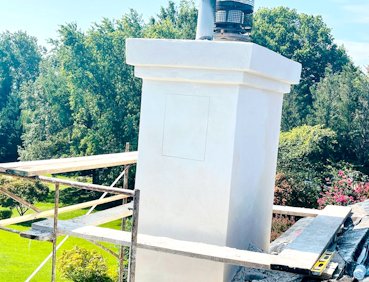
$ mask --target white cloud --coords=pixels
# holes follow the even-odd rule
[[[364,67],[369,65],[369,41],[368,43],[364,42],[348,41],[337,40],[338,45],[344,45],[348,53],[353,60],[354,62],[357,66]]]

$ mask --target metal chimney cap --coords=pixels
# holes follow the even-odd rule
[[[215,28],[214,32],[214,36],[215,40],[247,41],[251,41],[250,35],[252,27],[252,16],[254,9],[254,0],[217,0],[216,7]]]
[[[217,0],[217,2],[238,2],[242,4],[246,4],[252,6],[254,6],[254,0]]]

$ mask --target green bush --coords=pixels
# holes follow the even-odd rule
[[[281,133],[278,160],[278,165],[277,169],[278,173],[283,175],[284,179],[277,179],[276,184],[277,197],[283,197],[277,200],[279,204],[308,207],[318,207],[317,200],[322,189],[322,185],[326,172],[326,168],[334,156],[334,151],[337,145],[336,134],[331,129],[325,128],[319,125],[315,126],[306,126],[296,127],[290,131]],[[288,189],[288,191],[283,190]]]
[[[45,185],[40,182],[34,182],[29,180],[6,178],[8,177],[2,177],[0,180],[0,184],[2,188],[16,195],[26,201],[32,204],[42,201],[46,199],[49,193],[49,188]],[[24,215],[28,211],[28,207],[24,206],[11,198],[4,195],[0,194],[0,205],[11,209],[15,208],[20,215]]]
[[[100,254],[95,251],[90,251],[76,246],[72,249],[63,252],[59,260],[59,268],[64,278],[69,279],[75,282],[109,282],[113,281],[108,275],[108,268],[105,260]]]
[[[0,210],[0,220],[10,218],[12,215],[12,210]]]

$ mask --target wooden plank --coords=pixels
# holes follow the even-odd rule
[[[274,205],[273,208],[273,213],[275,214],[286,215],[302,217],[315,217],[322,213],[322,210],[312,209],[306,208],[294,207],[286,206]]]
[[[35,181],[39,180],[40,181],[56,184],[61,184],[77,188],[105,193],[116,194],[121,194],[131,196],[135,195],[134,194],[134,190],[130,190],[112,187],[113,186],[106,186],[94,184],[79,182],[63,179],[44,176],[39,176],[36,178],[28,178]]]
[[[22,233],[18,230],[16,230],[8,228],[2,227],[0,225],[0,231],[4,231],[13,233],[18,234]]]
[[[270,269],[270,265],[277,257],[272,255],[241,250],[225,247],[193,242],[182,241],[161,237],[157,237],[140,234],[138,236],[138,248],[190,257],[198,259],[202,259],[225,263],[229,264],[264,269]],[[92,226],[85,226],[81,227],[73,223],[60,221],[58,229],[58,233],[95,241],[106,242],[118,245],[130,246],[131,242],[131,233],[128,232]],[[50,224],[43,232],[47,232],[53,230]],[[35,223],[32,228],[37,228]]]
[[[45,232],[43,231],[30,229],[30,230],[25,231],[20,233],[20,236],[24,238],[34,240],[41,241],[45,241],[52,242],[53,238],[53,232]]]
[[[310,217],[306,217],[299,220],[295,223],[286,231],[282,234],[270,244],[269,252],[272,254],[277,254],[281,253],[284,249],[300,235],[307,226],[309,226],[314,218]]]
[[[61,221],[64,225],[72,227],[76,226],[80,227],[85,226],[95,226],[110,222],[127,217],[132,216],[132,205],[133,204],[129,203],[124,205],[119,206],[105,210],[96,212],[88,215],[84,215],[79,217],[68,220]],[[49,231],[53,224],[53,219],[48,219],[43,221],[37,222],[32,224],[32,228],[36,230],[43,231]]]
[[[281,252],[278,256],[280,260],[287,260],[280,264],[271,266],[274,269],[294,269],[304,271],[310,271],[310,270],[335,237],[336,234],[348,216],[350,215],[351,209],[350,207],[333,206],[327,206],[303,231],[300,235]]]
[[[96,205],[99,205],[123,199],[128,197],[125,195],[117,195],[111,197],[87,202],[78,204],[71,206],[60,208],[59,211],[60,214],[70,212],[76,210],[78,210]],[[0,220],[0,226],[4,226],[25,222],[30,221],[41,218],[45,218],[50,217],[54,215],[54,210],[46,210],[48,211],[43,211],[39,213],[31,214],[13,218],[8,219]]]
[[[132,152],[100,155],[83,157],[57,159],[33,161],[24,162],[2,163],[0,165],[0,172],[23,176],[33,176],[45,174],[52,174],[86,170],[110,167],[116,166],[133,164],[137,162],[138,152]]]
[[[115,153],[111,154],[104,154],[88,156],[66,158],[50,159],[32,161],[16,162],[4,163],[0,163],[0,168],[13,168],[22,166],[27,167],[31,167],[42,166],[47,165],[51,163],[57,163],[61,164],[66,163],[73,163],[73,162],[77,163],[90,160],[92,161],[101,159],[105,159],[110,158],[116,156],[122,155],[129,156],[125,153]],[[137,151],[135,152],[131,152],[129,153],[133,153],[132,156],[137,155]]]

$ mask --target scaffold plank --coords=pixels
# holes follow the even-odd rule
[[[110,167],[133,164],[137,163],[138,151],[134,152],[130,152],[111,154],[98,155],[92,156],[56,159],[20,162],[4,163],[0,163],[0,172],[16,175],[29,177],[34,176],[48,174],[54,174],[70,172],[87,170]]]
[[[273,213],[276,214],[293,216],[304,217],[315,217],[322,213],[322,210],[313,209],[307,208],[296,207],[286,206],[274,205],[273,208]]]
[[[127,198],[129,196],[123,195],[117,195],[108,198],[100,199],[87,202],[74,205],[65,207],[59,209],[59,214],[65,213],[93,206],[111,202]],[[54,210],[46,210],[48,211],[43,211],[38,213],[30,214],[13,218],[6,219],[2,220],[0,220],[0,226],[4,226],[25,222],[30,221],[41,218],[46,218],[54,215]]]
[[[194,242],[181,241],[168,238],[151,236],[140,234],[138,236],[138,248],[160,252],[186,256],[198,259],[203,259],[225,263],[235,265],[251,267],[262,269],[270,269],[270,265],[277,256],[267,254],[241,250],[225,247]],[[59,221],[58,233],[94,241],[106,242],[118,245],[130,246],[131,242],[131,233],[129,232],[93,226],[79,226],[71,222]],[[53,229],[50,224],[47,228],[43,228],[42,232],[49,232]],[[33,229],[37,230],[37,225],[33,225]]]
[[[60,222],[59,226],[63,227],[74,228],[79,228],[85,226],[95,226],[114,221],[120,219],[128,217],[132,215],[132,203],[126,204],[104,210],[100,211],[87,215],[80,216],[69,220],[59,221]],[[32,224],[32,229],[49,232],[53,225],[53,219],[48,219],[46,220],[37,222]]]
[[[312,269],[314,265],[333,240],[342,225],[351,212],[351,207],[333,206],[327,206],[303,231],[300,235],[285,248],[278,256],[281,259],[285,259],[287,263],[282,263],[273,265],[274,269],[286,270],[289,269],[301,270],[303,271]]]

